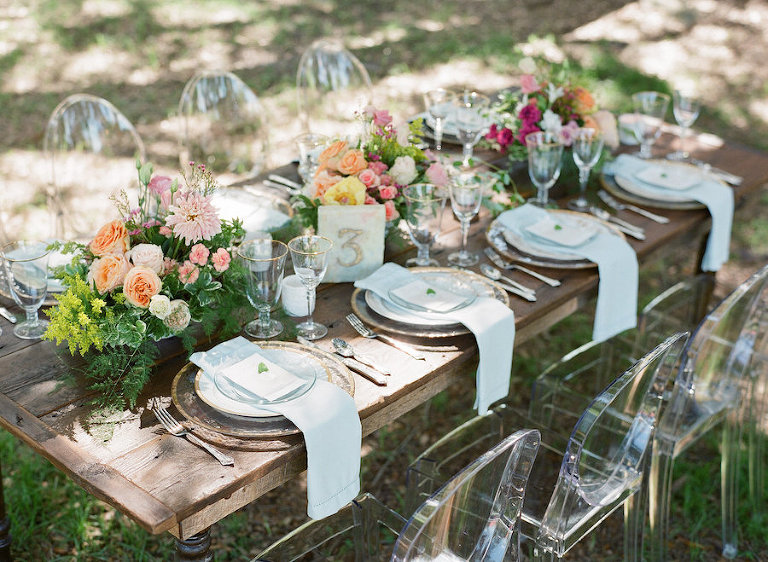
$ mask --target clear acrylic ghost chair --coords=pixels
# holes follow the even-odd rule
[[[446,561],[515,561],[520,560],[520,517],[530,472],[539,449],[540,436],[537,430],[521,430],[509,436],[475,460],[448,481],[416,510],[398,537],[391,559],[396,562],[437,560]]]
[[[704,319],[694,333],[684,353],[684,360],[670,401],[661,418],[656,438],[650,484],[651,545],[653,560],[666,560],[673,465],[676,458],[716,426],[722,422],[721,497],[723,544],[723,556],[733,558],[737,552],[736,512],[738,459],[740,450],[740,425],[754,418],[750,401],[754,395],[750,390],[755,381],[752,370],[764,369],[765,336],[756,329],[764,321],[765,293],[768,282],[768,265],[741,284]],[[762,353],[755,347],[762,344]]]
[[[297,99],[299,115],[304,132],[323,134],[330,137],[350,135],[351,126],[356,120],[356,115],[372,103],[372,84],[367,71],[359,59],[342,46],[340,41],[329,39],[319,39],[312,43],[302,55],[297,69]]]
[[[54,214],[54,235],[58,238],[87,238],[92,236],[100,226],[111,218],[117,218],[117,212],[110,197],[125,189],[130,196],[137,188],[136,159],[145,160],[144,145],[130,121],[107,100],[87,94],[76,94],[68,97],[55,108],[47,123],[42,147],[49,160],[51,168],[51,190],[49,196],[49,207]]]
[[[186,83],[180,99],[178,111],[183,120],[183,129],[181,138],[180,161],[182,166],[187,166],[190,161],[202,164],[217,175],[221,183],[231,183],[258,175],[265,168],[268,152],[268,123],[266,111],[256,94],[237,76],[230,72],[217,72],[205,71],[197,74]]]
[[[395,539],[405,524],[405,519],[385,506],[370,494],[364,493],[333,515],[320,520],[312,520],[299,527],[264,550],[252,561],[291,562],[298,560],[354,560],[358,562],[389,560]]]

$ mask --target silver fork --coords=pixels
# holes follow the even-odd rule
[[[423,360],[427,358],[422,353],[402,342],[386,335],[375,332],[363,324],[363,323],[355,314],[351,313],[346,316],[346,319],[355,330],[362,336],[370,339],[377,338],[402,351],[409,355],[415,359]]]
[[[201,440],[189,432],[162,407],[156,404],[152,409],[154,414],[163,427],[171,434],[178,437],[184,437],[192,443],[206,450],[218,460],[223,465],[234,466],[234,459],[230,456],[223,453],[211,445]]]
[[[499,268],[507,270],[511,270],[516,269],[533,277],[543,282],[552,287],[556,287],[561,285],[560,281],[549,277],[520,265],[509,262],[505,260],[490,247],[486,247],[484,251],[487,257]]]
[[[651,212],[631,204],[627,203],[622,203],[609,194],[607,191],[599,190],[598,195],[603,202],[610,207],[618,211],[623,210],[629,210],[661,224],[665,224],[669,222],[668,218]]]

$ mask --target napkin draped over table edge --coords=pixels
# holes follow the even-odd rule
[[[339,387],[329,382],[318,379],[307,393],[292,400],[277,404],[259,405],[260,408],[281,414],[294,423],[303,432],[307,453],[307,513],[310,518],[319,519],[332,515],[356,497],[360,491],[360,455],[362,440],[362,430],[358,412],[352,397]],[[207,352],[195,352],[189,360],[206,370],[226,367],[261,351],[258,346],[242,337],[238,337],[218,345]]]
[[[694,200],[705,205],[709,211],[712,219],[712,223],[701,265],[702,271],[715,272],[729,259],[729,251],[734,210],[734,198],[732,189],[718,180],[712,179],[705,180],[683,191],[677,190],[669,190],[643,181],[633,176],[643,169],[654,164],[631,155],[623,154],[604,166],[604,172],[625,177],[631,175],[634,182],[639,182],[647,189],[656,190],[660,193],[672,193],[689,197]]]
[[[599,284],[592,339],[600,342],[637,325],[638,278],[639,270],[636,254],[630,245],[622,238],[608,231],[603,231],[579,246],[566,246],[554,244],[537,237],[536,243],[543,247],[587,259],[597,264],[599,275]],[[510,228],[525,217],[533,221],[547,220],[547,210],[528,204],[504,212],[496,219],[503,227]]]
[[[466,307],[445,314],[446,318],[460,322],[475,335],[479,353],[479,360],[476,375],[476,397],[475,406],[480,415],[487,413],[490,404],[508,396],[515,334],[515,325],[514,312],[503,303],[494,298],[480,297]],[[412,282],[419,278],[403,267],[389,261],[367,277],[355,282],[355,287],[375,292],[378,296],[390,302],[389,290]]]

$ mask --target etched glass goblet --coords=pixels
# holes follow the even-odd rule
[[[653,91],[646,91],[633,94],[632,99],[635,113],[640,116],[635,125],[635,134],[641,146],[638,156],[649,160],[652,156],[651,148],[654,143],[661,133],[661,129],[670,99],[669,95]]]
[[[451,115],[454,109],[456,98],[456,93],[442,88],[438,88],[429,91],[424,94],[424,100],[427,111],[434,121],[434,125],[435,149],[439,152],[442,148],[442,140],[445,122]]]
[[[602,135],[596,129],[588,128],[581,128],[576,131],[573,139],[572,148],[572,152],[573,158],[579,170],[580,193],[578,198],[569,201],[568,206],[572,209],[577,211],[586,212],[589,207],[589,203],[585,195],[590,172],[600,158],[604,142]]]
[[[482,175],[469,173],[465,173],[454,176],[450,184],[450,196],[453,213],[460,222],[461,228],[462,243],[459,251],[452,253],[448,256],[448,262],[452,265],[462,267],[468,267],[476,264],[479,260],[478,255],[467,251],[467,242],[470,223],[471,219],[478,214],[487,181]]]
[[[38,310],[44,301],[47,293],[48,269],[48,259],[49,251],[45,243],[34,241],[18,241],[5,245],[2,249],[2,255],[5,278],[8,284],[10,292],[14,300],[26,312],[26,320],[18,324],[13,331],[16,336],[23,339],[40,339],[48,326],[47,320],[40,320],[38,316]]]
[[[316,288],[324,277],[327,267],[328,254],[333,245],[332,241],[322,236],[316,235],[302,235],[289,240],[288,245],[292,259],[294,271],[298,276],[307,291],[307,298],[308,320],[297,325],[298,333],[307,339],[314,340],[324,337],[327,333],[327,327],[313,320],[312,315],[316,293]]]
[[[473,148],[488,125],[489,121],[488,113],[490,101],[487,96],[473,91],[465,91],[459,95],[456,104],[454,118],[457,130],[457,135],[463,147],[463,166],[469,167],[473,152]]]
[[[417,248],[417,256],[406,261],[406,266],[436,266],[440,263],[429,255],[430,249],[440,232],[442,216],[446,203],[446,191],[436,185],[425,183],[408,186],[402,191],[406,204],[406,213],[405,218],[409,231],[411,239]]]
[[[285,263],[288,253],[288,248],[285,243],[276,240],[266,239],[255,239],[243,243],[238,250],[238,256],[245,270],[246,280],[246,294],[249,301],[258,312],[258,319],[250,322],[243,329],[248,336],[258,339],[269,339],[281,333],[284,326],[278,321],[270,318],[271,311],[276,305],[280,297]]]
[[[562,163],[563,144],[560,136],[545,132],[537,132],[526,135],[525,139],[528,153],[528,175],[538,190],[535,199],[530,199],[529,203],[543,208],[548,206],[548,191],[555,183],[559,177]]]

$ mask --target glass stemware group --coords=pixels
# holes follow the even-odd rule
[[[450,196],[453,213],[460,222],[462,242],[460,250],[449,255],[448,262],[452,265],[462,267],[468,267],[476,264],[479,260],[478,255],[468,252],[467,246],[469,227],[471,219],[478,214],[487,181],[481,174],[464,173],[453,177],[450,186]]]
[[[432,184],[423,183],[412,185],[403,189],[403,194],[406,204],[405,220],[408,227],[411,239],[417,248],[417,257],[406,260],[406,266],[436,266],[440,264],[429,255],[430,249],[440,232],[442,216],[446,202],[446,191]]]
[[[536,198],[528,202],[540,207],[548,207],[548,191],[555,183],[559,177],[562,163],[562,157],[564,145],[559,135],[547,132],[534,132],[525,137],[528,154],[528,168],[529,176],[537,189]]]
[[[283,325],[278,321],[270,318],[271,309],[276,306],[280,296],[285,264],[288,253],[288,247],[282,242],[269,239],[255,239],[243,243],[238,250],[238,255],[245,270],[247,283],[246,294],[251,304],[258,312],[258,319],[247,324],[244,328],[245,334],[258,339],[267,339],[282,333]]]
[[[591,128],[579,128],[574,136],[572,144],[572,152],[573,158],[579,170],[579,179],[580,187],[579,198],[569,201],[569,207],[578,211],[586,211],[589,207],[589,203],[586,197],[586,190],[590,172],[600,158],[604,142],[602,136],[598,130]]]
[[[669,95],[653,91],[645,91],[632,94],[634,110],[638,117],[635,123],[635,134],[639,141],[641,146],[638,156],[649,160],[652,156],[651,148],[654,143],[661,133],[661,129],[670,99]]]
[[[18,241],[5,245],[2,249],[2,255],[5,278],[12,296],[17,305],[24,309],[27,319],[15,326],[13,333],[18,337],[24,339],[37,339],[42,337],[48,325],[47,320],[40,320],[38,316],[38,310],[46,298],[48,277],[48,259],[49,251],[45,243],[33,241]]]
[[[333,246],[332,241],[322,236],[316,235],[304,235],[293,238],[288,244],[291,255],[294,270],[305,287],[307,292],[307,300],[308,320],[297,325],[298,333],[307,339],[314,340],[324,337],[327,333],[327,327],[313,320],[312,313],[314,306],[316,288],[324,277],[327,267],[328,254]]]

